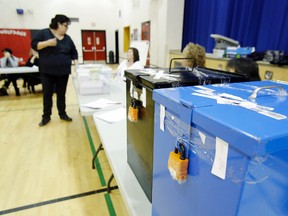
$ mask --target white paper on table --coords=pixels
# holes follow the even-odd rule
[[[120,104],[120,102],[113,101],[102,98],[95,101],[91,102],[90,102],[86,104],[83,104],[82,107],[86,107],[94,109],[100,109],[104,108],[118,104]]]
[[[97,118],[101,119],[110,123],[114,123],[126,118],[126,109],[122,107],[123,108],[120,108],[100,114],[96,116]]]

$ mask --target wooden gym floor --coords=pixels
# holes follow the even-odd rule
[[[126,216],[128,213],[119,190],[115,188],[108,195],[106,182],[112,173],[104,151],[99,152],[97,169],[92,169],[92,157],[99,144],[99,138],[92,117],[84,117],[80,115],[73,83],[70,75],[66,96],[67,114],[73,118],[73,122],[66,122],[59,119],[57,112],[55,94],[53,100],[53,111],[50,123],[42,128],[38,126],[42,113],[42,89],[41,85],[36,86],[36,94],[31,94],[21,87],[21,97],[16,97],[12,83],[9,89],[9,96],[0,96],[0,162],[1,166],[0,173],[0,215],[23,216],[49,216],[53,215],[72,216],[102,216],[111,215]],[[22,80],[19,80],[18,86],[22,86]],[[117,185],[113,179],[112,186]]]

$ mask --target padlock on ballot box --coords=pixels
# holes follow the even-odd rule
[[[131,122],[137,122],[138,118],[138,112],[139,112],[138,108],[136,108],[131,105],[130,104],[129,109],[128,117]]]
[[[129,105],[128,115],[128,119],[132,122],[137,122],[140,117],[141,119],[141,116],[144,116],[145,111],[144,113],[142,103],[141,101],[134,98],[132,98],[131,103],[130,107]]]
[[[185,147],[181,142],[179,145],[179,150],[176,146],[174,152],[170,152],[168,163],[168,169],[173,179],[178,181],[179,185],[180,184],[185,182],[187,178],[188,166],[188,158],[186,158]]]

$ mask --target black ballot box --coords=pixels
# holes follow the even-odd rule
[[[152,93],[154,89],[166,88],[183,86],[206,85],[220,83],[243,82],[248,81],[246,76],[234,73],[205,68],[196,67],[192,70],[178,69],[171,71],[165,68],[149,69],[145,69],[141,70],[135,69],[126,70],[124,75],[126,79],[126,98],[127,120],[127,157],[128,163],[150,202],[152,201],[153,160],[157,160],[153,154],[154,124],[154,102],[152,99]]]

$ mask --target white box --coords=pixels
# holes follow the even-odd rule
[[[91,94],[109,94],[110,92],[111,80],[112,70],[113,69],[105,65],[92,64],[88,65],[82,65],[76,70],[79,87],[80,94],[84,95]]]

